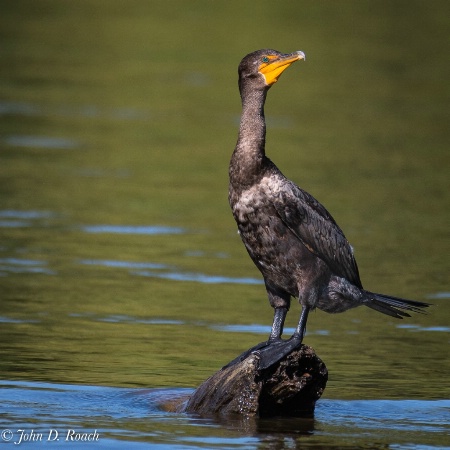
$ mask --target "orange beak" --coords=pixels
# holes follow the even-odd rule
[[[305,54],[301,51],[297,51],[290,54],[283,55],[279,57],[275,57],[274,59],[270,59],[267,63],[263,63],[259,66],[258,70],[264,77],[267,85],[270,86],[278,81],[279,76],[293,63],[301,59],[305,60]]]

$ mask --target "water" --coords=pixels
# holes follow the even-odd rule
[[[386,448],[386,444],[393,448],[407,448],[413,444],[417,448],[442,448],[448,444],[446,437],[450,429],[448,410],[450,406],[450,400],[357,400],[353,401],[325,400],[318,404],[315,419],[271,419],[259,420],[248,418],[209,419],[190,416],[174,412],[171,407],[171,402],[180,402],[190,394],[190,389],[133,389],[92,386],[79,386],[32,382],[16,382],[6,381],[1,383],[2,390],[0,394],[3,406],[9,410],[3,422],[3,440],[19,445],[48,446],[62,448],[66,445],[93,448],[145,448],[151,442],[151,448],[175,448],[179,449],[208,448],[299,448],[314,446],[325,448]],[[171,429],[176,422],[176,433]]]
[[[11,430],[0,437],[13,446],[24,432],[22,446],[141,448],[449,448],[449,337],[450,325],[449,253],[448,112],[450,65],[446,49],[450,13],[447,2],[388,2],[286,3],[226,1],[161,2],[84,0],[72,3],[17,1],[0,6],[0,180],[0,430]],[[236,83],[236,67],[243,54],[267,45],[284,51],[304,50],[308,61],[290,68],[268,95],[268,153],[286,174],[317,197],[331,211],[355,248],[363,283],[368,289],[433,303],[430,313],[398,321],[362,307],[335,317],[318,311],[310,315],[306,340],[329,367],[329,383],[312,419],[207,419],[177,413],[174,409],[196,386],[242,351],[266,338],[272,317],[260,278],[239,240],[227,202],[227,166],[236,138],[240,106]],[[294,303],[288,318],[286,334],[293,331],[300,311]],[[90,442],[65,441],[69,437],[99,438]]]

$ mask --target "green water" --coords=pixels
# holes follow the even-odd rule
[[[270,92],[266,108],[268,127],[267,152],[283,172],[327,206],[354,246],[364,286],[370,290],[436,303],[429,313],[399,322],[363,307],[335,317],[318,311],[310,316],[305,343],[313,346],[329,368],[330,380],[324,396],[330,399],[448,399],[449,297],[449,92],[450,64],[447,48],[450,11],[446,1],[251,2],[247,1],[123,1],[79,0],[74,2],[14,0],[0,5],[0,254],[1,378],[6,379],[127,387],[193,387],[245,349],[264,339],[273,317],[260,278],[239,239],[227,201],[227,165],[236,140],[240,103],[237,87],[237,64],[246,53],[267,46],[286,52],[303,49],[308,58],[289,69]],[[296,325],[300,308],[293,306],[286,326]]]

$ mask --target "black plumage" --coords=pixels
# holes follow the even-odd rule
[[[282,72],[294,62],[306,58],[302,51],[287,54],[265,49],[254,52],[244,57],[239,66],[239,86],[242,103],[242,112],[238,140],[229,165],[229,202],[243,242],[251,258],[262,274],[271,306],[275,309],[274,320],[269,340],[250,350],[259,352],[261,368],[268,367],[302,343],[309,311],[316,308],[331,313],[342,312],[360,305],[364,305],[393,317],[400,318],[410,315],[405,311],[421,312],[428,304],[370,292],[363,289],[352,248],[342,231],[328,211],[313,197],[286,178],[270,159],[265,156],[265,132],[264,104],[268,90],[278,79]],[[290,297],[297,297],[303,308],[298,327],[293,336],[287,341],[281,340],[284,321],[290,306]]]

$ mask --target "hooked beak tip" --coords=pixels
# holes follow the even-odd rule
[[[299,59],[303,59],[304,61],[306,60],[306,56],[304,52],[302,51],[298,51],[296,52],[299,57]]]

